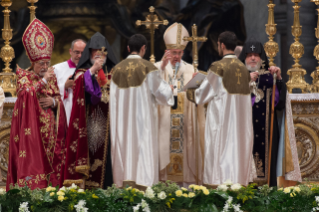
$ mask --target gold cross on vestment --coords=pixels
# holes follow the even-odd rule
[[[242,76],[239,69],[237,69],[237,73],[234,74],[238,77],[237,85],[238,84],[240,84],[240,77]]]
[[[150,14],[146,16],[146,20],[145,21],[137,20],[136,23],[137,26],[143,25],[147,26],[145,27],[150,30],[151,38],[151,51],[150,62],[155,63],[154,48],[154,39],[155,29],[157,29],[159,25],[167,25],[169,21],[165,20],[161,21],[159,20],[157,15],[155,13],[154,15],[155,9],[152,5],[149,9],[150,13]]]
[[[192,36],[190,37],[184,37],[183,39],[184,41],[188,41],[192,42],[193,52],[193,65],[196,73],[197,70],[198,64],[198,49],[197,42],[205,42],[207,41],[207,37],[198,37],[197,34],[197,27],[195,23],[192,27]]]
[[[133,62],[129,62],[129,66],[126,67],[126,69],[128,72],[128,77],[127,75],[128,81],[132,76],[132,72],[136,71],[134,70],[139,66],[137,65],[133,65]]]

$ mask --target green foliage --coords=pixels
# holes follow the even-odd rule
[[[228,199],[232,198],[232,204],[240,205],[240,210],[248,212],[299,212],[316,211],[313,208],[319,207],[319,186],[306,183],[295,187],[281,188],[277,190],[277,187],[270,188],[266,185],[256,188],[255,184],[240,188],[239,190],[232,190],[229,186],[227,191],[209,190],[203,186],[191,185],[189,189],[180,188],[173,182],[158,183],[147,190],[152,195],[148,195],[142,191],[129,187],[122,189],[118,188],[114,185],[105,190],[101,189],[87,190],[82,190],[75,186],[60,189],[51,187],[41,190],[39,189],[31,190],[27,187],[12,186],[10,190],[6,193],[0,189],[0,202],[2,211],[11,212],[19,211],[20,203],[28,202],[29,211],[36,212],[76,212],[75,208],[81,201],[85,200],[85,207],[91,212],[133,212],[133,206],[137,212],[137,206],[139,206],[138,211],[147,211],[146,208],[153,212],[182,212],[186,211],[199,212],[215,212],[222,211]],[[235,211],[232,207],[229,212]]]

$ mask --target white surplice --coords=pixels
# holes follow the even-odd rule
[[[144,186],[151,186],[159,181],[159,162],[158,118],[158,113],[157,108],[158,104],[172,106],[174,103],[173,93],[168,83],[163,80],[160,75],[160,70],[149,72],[144,81],[140,86],[121,89],[112,80],[110,86],[110,109],[111,149],[112,158],[113,176],[114,183],[119,187],[123,187],[123,181],[134,181],[136,184]],[[130,55],[127,59],[142,59],[136,55]]]
[[[189,184],[202,184],[202,178],[203,155],[204,147],[205,110],[204,105],[197,106],[187,99],[184,87],[192,78],[194,71],[193,65],[189,64],[182,60],[181,60],[179,69],[176,75],[175,86],[177,87],[174,89],[175,95],[178,95],[178,108],[175,110],[168,106],[159,105],[159,122],[160,160],[161,180],[171,180],[175,182],[184,182],[186,187]],[[174,83],[173,82],[175,70],[169,61],[164,70],[161,69],[162,61],[160,61],[154,64],[157,68],[161,70],[161,75],[164,80],[170,84]],[[173,171],[177,164],[179,166],[178,171]],[[176,119],[178,122],[174,123]]]
[[[208,103],[206,117],[204,165],[204,169],[203,184],[218,185],[223,183],[229,179],[234,183],[239,183],[243,185],[248,185],[252,167],[253,129],[252,120],[251,95],[231,94],[225,89],[222,77],[211,71],[209,71],[207,76],[199,88],[195,90],[195,100],[197,104],[203,104]],[[226,56],[223,58],[234,58],[231,56]],[[235,76],[236,69],[232,73]]]
[[[75,70],[75,67],[70,67],[68,61],[67,61],[54,65],[54,71],[56,75],[57,79],[58,86],[60,91],[61,98],[63,101],[66,114],[67,118],[67,125],[68,127],[72,108],[73,95],[73,91],[72,88],[68,88],[67,93],[68,91],[68,96],[66,99],[64,96],[65,84],[67,80],[70,76],[74,74]]]

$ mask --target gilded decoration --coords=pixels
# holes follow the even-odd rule
[[[319,101],[292,101],[292,111],[294,119],[295,135],[296,136],[298,159],[303,180],[306,178],[311,181],[319,181],[319,133]]]
[[[319,91],[319,74],[318,76],[319,70],[319,64],[317,68],[316,66],[316,70],[311,73],[311,77],[313,78],[313,81],[311,86],[309,86],[309,92],[318,93]],[[311,2],[314,2],[317,6],[318,7],[317,9],[318,15],[317,28],[315,28],[315,35],[319,42],[319,1],[317,0],[311,0]],[[319,63],[319,44],[314,48],[314,52],[313,55],[318,61],[318,65]]]
[[[87,123],[88,141],[89,148],[90,152],[94,155],[99,148],[105,143],[106,135],[106,127],[107,119],[104,115],[100,107],[98,106],[88,117]]]
[[[6,124],[1,123],[2,126],[0,126],[0,169],[4,183],[6,180],[7,172],[8,168],[9,156],[9,149],[10,137],[11,123],[4,123]]]
[[[150,14],[146,16],[146,20],[145,21],[137,20],[136,23],[137,26],[143,25],[147,26],[145,27],[150,30],[151,40],[151,51],[150,62],[152,62],[154,64],[156,60],[155,61],[154,50],[154,39],[155,29],[157,29],[159,25],[167,25],[169,21],[165,20],[161,21],[159,20],[157,15],[155,13],[154,15],[155,9],[152,5],[149,9]]]
[[[167,168],[167,179],[176,182],[183,182],[183,154],[181,153],[171,153],[170,156],[170,163]]]
[[[96,158],[94,162],[91,166],[91,171],[93,172],[97,170],[99,166],[102,166],[103,164],[103,162],[101,160],[97,159]]]

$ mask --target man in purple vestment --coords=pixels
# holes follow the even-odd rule
[[[65,157],[63,162],[64,166],[61,174],[62,178],[61,184],[68,186],[74,183],[83,188],[104,188],[112,184],[112,173],[109,143],[108,104],[102,96],[108,96],[107,79],[104,72],[106,67],[111,68],[116,64],[116,59],[109,44],[103,35],[96,33],[88,42],[83,52],[74,74],[72,77],[74,80],[74,84],[72,88],[73,94],[72,108],[66,141],[67,145]]]
[[[250,39],[244,44],[243,49],[239,57],[239,58],[246,66],[250,72],[251,80],[250,85],[252,102],[253,114],[254,142],[253,153],[257,174],[257,181],[267,182],[268,170],[268,162],[271,113],[271,100],[273,84],[273,73],[277,74],[276,80],[275,103],[275,111],[281,111],[285,108],[286,94],[286,85],[282,80],[280,68],[273,66],[269,67],[269,62],[262,44],[254,39]],[[277,113],[275,112],[274,120],[272,154],[270,176],[270,186],[277,186],[277,179],[276,172],[278,149],[280,134],[279,125],[277,120],[282,120],[277,117]]]

